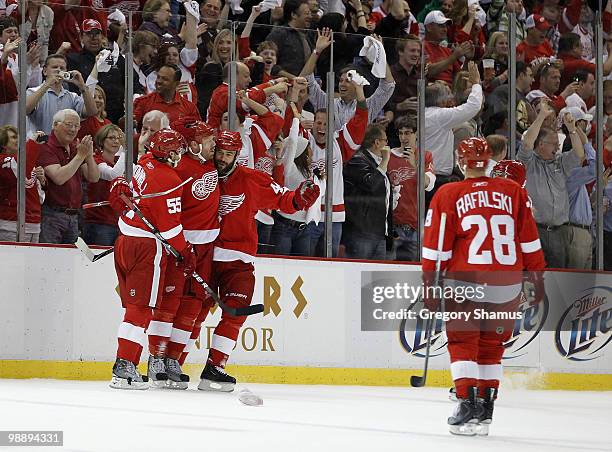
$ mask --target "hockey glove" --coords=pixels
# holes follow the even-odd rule
[[[524,273],[524,279],[533,285],[533,300],[531,301],[531,305],[536,305],[543,300],[546,294],[545,295],[544,271],[529,271]]]
[[[197,256],[193,247],[191,243],[187,243],[187,245],[180,253],[182,257],[182,261],[177,261],[177,266],[183,267],[182,268],[183,273],[187,276],[189,276],[195,271],[197,262]]]
[[[319,197],[320,193],[320,187],[311,180],[304,180],[298,187],[294,192],[293,205],[298,211],[307,209],[313,205]]]
[[[113,210],[117,215],[121,215],[125,211],[127,206],[123,201],[120,196],[124,194],[129,197],[133,196],[132,195],[132,190],[127,181],[123,177],[119,177],[114,179],[111,187],[109,196],[108,200],[110,205]]]

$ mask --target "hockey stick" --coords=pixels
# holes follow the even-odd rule
[[[213,299],[223,311],[233,316],[247,316],[263,312],[264,308],[263,304],[252,305],[241,308],[230,307],[224,302],[220,298],[195,270],[191,275],[204,289]],[[161,235],[160,231],[148,221],[142,212],[124,193],[119,196],[124,202],[145,224],[162,244],[167,251],[179,262],[183,261],[183,256]]]
[[[113,248],[108,249],[98,254],[94,254],[93,250],[91,249],[81,237],[78,237],[74,245],[87,257],[89,261],[94,262],[98,260],[107,255],[111,254],[115,249]]]
[[[162,192],[147,194],[130,198],[133,200],[143,199],[147,199],[166,195],[181,187],[191,181],[194,178],[189,177],[179,185],[169,190]],[[110,205],[109,201],[102,201],[98,202],[92,203],[87,203],[82,205],[82,209],[86,209]]]
[[[412,387],[421,387],[425,385],[427,375],[431,344],[431,338],[433,334],[432,327],[434,323],[433,319],[429,316],[426,323],[426,348],[424,365],[423,376],[418,376],[414,375],[410,377],[410,383]],[[440,283],[441,254],[443,249],[444,237],[446,223],[446,213],[441,214],[436,260],[434,282],[437,287]]]

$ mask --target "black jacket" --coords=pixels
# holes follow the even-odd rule
[[[107,73],[98,73],[99,85],[104,89],[106,96],[106,109],[109,121],[116,123],[120,117],[124,115],[125,61],[124,56],[120,55],[117,62]],[[80,52],[76,53],[68,53],[67,58],[67,70],[78,70],[81,74],[84,81],[86,81],[95,63],[96,55],[84,49]],[[143,93],[138,88],[138,77],[135,73],[134,82],[134,93]],[[70,91],[78,92],[78,90],[74,85],[70,84]]]
[[[345,225],[343,227],[343,235],[348,235],[355,232],[377,238],[385,238],[385,224],[387,224],[387,235],[391,238],[393,233],[392,214],[392,189],[390,189],[387,209],[385,179],[389,180],[388,175],[384,175],[377,169],[378,165],[367,150],[361,149],[345,164],[343,172],[344,182],[344,199],[346,215]]]

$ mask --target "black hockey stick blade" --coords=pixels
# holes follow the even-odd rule
[[[248,306],[244,307],[235,308],[229,306],[221,300],[217,293],[206,283],[200,275],[195,272],[193,272],[192,276],[204,289],[213,299],[219,306],[223,311],[233,316],[245,316],[257,314],[263,312],[264,308],[262,304]]]
[[[425,383],[425,381],[423,377],[414,375],[410,377],[410,383],[412,387],[423,387]]]
[[[93,250],[91,249],[81,237],[78,237],[75,243],[75,246],[92,262],[94,262],[111,253],[115,250],[112,248],[108,249],[98,254],[94,254]]]
[[[426,341],[427,341],[424,365],[423,376],[411,376],[410,383],[412,387],[423,387],[426,382],[428,367],[428,363],[430,355],[431,339],[433,333],[431,330],[432,322],[431,318],[428,318],[426,324],[426,332],[427,336]]]
[[[114,252],[114,248],[111,248],[106,250],[101,253],[95,255],[92,261],[93,262],[94,262]]]

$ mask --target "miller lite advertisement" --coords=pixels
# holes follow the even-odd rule
[[[446,328],[449,322],[467,331],[490,329],[501,333],[511,330],[510,338],[505,341],[504,361],[509,365],[530,366],[542,362],[542,349],[555,350],[563,361],[572,367],[582,362],[600,359],[602,369],[612,365],[612,274],[589,272],[544,272],[545,295],[537,300],[527,277],[515,278],[504,276],[506,280],[519,279],[516,293],[510,290],[511,283],[494,292],[494,281],[488,281],[481,284],[465,281],[470,279],[467,274],[446,274],[440,284],[444,289],[439,292],[441,303],[432,311],[424,300],[428,295],[422,283],[421,272],[362,272],[361,326],[363,331],[397,331],[400,347],[411,357],[424,358],[429,333],[431,337],[430,357],[434,358],[447,354]],[[472,289],[473,301],[457,294],[468,294],[468,288]],[[504,301],[503,295],[509,300],[501,304],[494,301]]]

